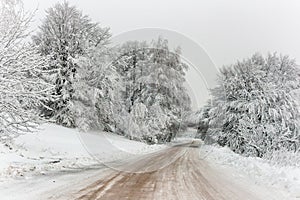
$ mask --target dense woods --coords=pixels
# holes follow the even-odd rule
[[[189,66],[181,60],[181,48],[169,49],[168,39],[161,37],[155,38],[151,41],[129,41],[119,46],[110,45],[111,33],[109,27],[103,27],[66,1],[58,3],[46,11],[46,15],[36,32],[32,33],[28,29],[33,13],[24,12],[22,2],[18,0],[1,1],[0,26],[0,84],[0,103],[1,109],[0,116],[1,138],[10,138],[30,130],[41,120],[53,122],[67,127],[78,128],[84,131],[91,130],[109,131],[151,144],[169,142],[189,124],[186,118],[198,118],[191,124],[197,124],[201,139],[229,147],[235,152],[249,156],[263,157],[267,153],[282,150],[297,152],[300,148],[298,91],[300,86],[299,79],[299,68],[293,60],[286,56],[271,54],[265,57],[259,54],[220,69],[217,87],[211,89],[212,99],[193,116],[186,117],[191,110],[191,101],[184,87],[186,73]]]
[[[4,107],[1,111],[1,129],[6,133],[21,129],[42,119],[68,127],[77,127],[83,130],[100,130],[113,132],[127,136],[132,139],[140,140],[150,143],[161,143],[170,141],[181,129],[182,114],[190,110],[190,100],[183,86],[185,73],[188,66],[181,61],[179,47],[173,51],[168,48],[168,40],[161,37],[154,39],[151,43],[134,41],[130,41],[118,47],[109,44],[111,35],[109,28],[102,27],[66,1],[58,3],[46,11],[46,15],[36,33],[32,34],[30,43],[24,41],[30,40],[30,34],[26,34],[31,15],[26,14],[20,1],[9,0],[2,5],[1,19],[1,66],[1,84],[3,96],[0,103]],[[32,119],[30,114],[34,115],[35,119]]]

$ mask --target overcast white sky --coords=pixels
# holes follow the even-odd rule
[[[256,52],[267,53],[277,51],[278,53],[287,54],[294,58],[300,63],[300,1],[296,0],[180,0],[182,1],[174,0],[68,0],[71,4],[75,5],[94,20],[100,22],[101,25],[110,27],[113,35],[134,29],[149,27],[158,27],[173,30],[188,36],[202,46],[216,65],[219,66],[230,64],[234,62],[238,59],[248,57]],[[38,6],[35,25],[45,16],[45,9],[55,4],[58,0],[23,0],[24,4],[27,9],[33,9]]]

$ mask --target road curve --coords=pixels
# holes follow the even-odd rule
[[[254,192],[253,189],[248,189],[223,176],[221,172],[215,170],[204,160],[199,158],[199,148],[194,148],[187,145],[178,145],[159,152],[148,155],[113,166],[117,170],[113,170],[110,175],[100,180],[94,182],[72,195],[78,200],[93,200],[100,199],[106,200],[129,199],[143,199],[148,200],[152,199],[193,200],[247,200],[266,199],[266,196],[261,196],[261,193]],[[267,199],[274,199],[268,196]]]

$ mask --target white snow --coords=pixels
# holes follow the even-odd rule
[[[245,157],[232,152],[229,148],[225,147],[212,146],[208,145],[203,145],[200,150],[200,158],[205,159],[211,164],[216,166],[222,170],[227,171],[227,173],[232,173],[231,175],[236,178],[241,179],[250,179],[256,184],[266,187],[272,188],[281,193],[287,200],[300,199],[300,168],[295,166],[284,166],[276,165],[266,160],[259,158],[249,157]]]
[[[130,140],[121,136],[103,132],[99,133],[86,133],[76,130],[52,124],[44,124],[40,126],[38,131],[21,136],[15,139],[15,141],[7,146],[0,144],[0,199],[23,199],[25,193],[20,191],[15,193],[18,187],[22,188],[29,194],[30,198],[43,191],[49,188],[47,182],[51,183],[54,175],[57,185],[59,181],[63,186],[72,172],[81,173],[86,177],[85,171],[91,169],[96,169],[103,168],[103,162],[113,161],[119,159],[123,159],[132,155],[148,153],[158,149],[164,148],[164,145],[149,145],[139,142]],[[79,179],[83,177],[79,175]]]
[[[120,136],[108,133],[82,133],[75,129],[71,129],[52,124],[45,124],[40,126],[40,130],[35,133],[20,136],[15,141],[11,150],[2,144],[0,146],[0,200],[25,199],[34,199],[44,194],[52,194],[55,200],[55,195],[59,194],[58,188],[64,190],[72,184],[79,186],[86,184],[85,180],[91,181],[92,177],[98,178],[106,175],[107,169],[102,163],[126,158],[138,154],[148,153],[166,147],[163,145],[152,145],[150,146],[140,142],[132,141]],[[203,145],[200,149],[200,158],[205,159],[229,177],[233,177],[240,180],[250,180],[255,184],[274,189],[289,200],[300,199],[300,171],[299,167],[285,166],[281,166],[259,158],[244,157],[234,153],[229,149],[225,147]],[[190,136],[195,135],[195,130],[189,130],[174,142],[181,142],[188,141]]]

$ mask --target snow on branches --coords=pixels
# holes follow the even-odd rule
[[[275,54],[270,54],[266,57],[256,54],[251,58],[222,69],[219,78],[219,86],[212,91],[213,97],[212,108],[210,111],[210,130],[213,135],[219,144],[228,146],[235,152],[247,155],[252,155],[262,157],[265,153],[283,149],[298,151],[300,147],[299,120],[299,111],[297,107],[296,101],[292,94],[295,89],[299,88],[299,70],[294,61],[285,56],[278,56]]]
[[[113,64],[116,68],[122,78],[124,83],[124,87],[122,95],[124,103],[124,118],[129,119],[125,122],[124,129],[125,135],[152,143],[160,143],[170,141],[178,132],[180,128],[183,113],[190,109],[190,99],[183,86],[185,79],[185,72],[187,65],[182,62],[180,58],[180,50],[178,47],[173,53],[169,49],[167,40],[160,37],[149,44],[145,42],[130,41],[124,44],[119,50],[119,56]]]
[[[39,29],[39,31],[33,38],[34,43],[38,46],[39,52],[45,57],[50,57],[50,61],[48,65],[45,69],[54,73],[48,73],[47,80],[56,86],[52,93],[59,98],[53,99],[48,99],[45,103],[50,109],[43,110],[43,117],[54,119],[59,124],[70,127],[76,127],[76,113],[78,113],[75,103],[75,89],[74,82],[78,83],[79,79],[76,80],[78,72],[80,67],[77,61],[80,57],[86,56],[89,57],[89,48],[101,48],[107,44],[110,37],[109,28],[101,28],[97,23],[93,23],[89,17],[83,14],[75,6],[71,6],[68,2],[64,1],[47,10],[47,15]]]
[[[0,88],[0,138],[10,138],[23,132],[29,131],[36,121],[38,110],[37,108],[42,106],[42,102],[46,97],[52,85],[45,82],[41,78],[41,68],[46,64],[46,59],[39,56],[35,47],[25,41],[29,35],[28,26],[33,15],[24,11],[21,1],[15,0],[2,0],[0,6]]]

